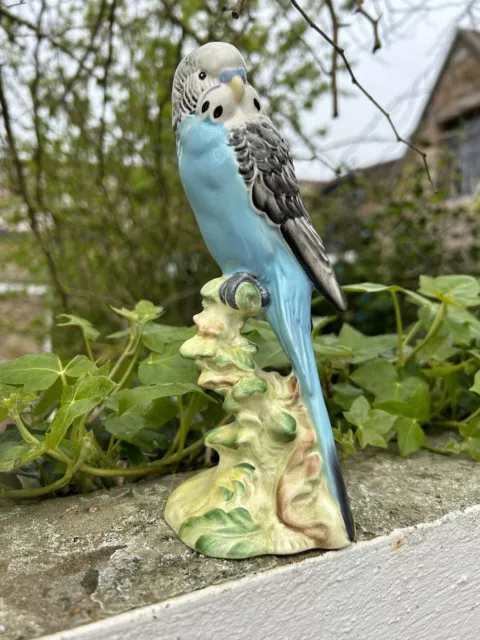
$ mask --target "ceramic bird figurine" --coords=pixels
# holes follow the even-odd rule
[[[346,299],[338,283],[321,239],[315,229],[303,203],[288,146],[267,115],[256,91],[248,82],[245,60],[233,45],[213,41],[201,47],[182,60],[175,73],[172,96],[174,129],[176,137],[180,176],[208,249],[227,278],[220,292],[223,301],[235,308],[235,292],[243,282],[253,282],[261,293],[266,317],[291,363],[300,386],[301,397],[317,433],[324,471],[330,491],[340,508],[348,538],[354,539],[354,524],[336,450],[331,426],[323,396],[311,341],[311,297],[314,287],[341,312],[346,309]]]

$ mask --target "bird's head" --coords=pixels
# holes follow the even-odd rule
[[[174,76],[172,95],[172,119],[174,131],[184,118],[194,112],[201,119],[209,118],[213,122],[224,122],[241,113],[254,115],[262,111],[257,93],[248,83],[245,62],[239,51],[231,44],[220,42],[213,42],[204,45],[184,58],[179,65]]]

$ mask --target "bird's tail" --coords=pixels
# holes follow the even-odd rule
[[[311,339],[311,286],[306,280],[281,278],[268,283],[272,301],[266,311],[266,316],[280,343],[291,363],[295,374],[299,382],[302,399],[306,405],[317,434],[319,447],[329,488],[340,507],[348,536],[353,541],[355,534],[355,527],[344,482],[337,455],[331,424],[323,396]]]

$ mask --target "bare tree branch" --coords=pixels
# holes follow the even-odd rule
[[[248,3],[248,0],[237,0],[237,1],[232,11],[232,17],[237,20],[240,16],[243,10]]]
[[[433,185],[427,158],[427,154],[400,135],[390,115],[378,102],[363,86],[357,79],[347,58],[344,49],[337,44],[329,35],[314,22],[298,3],[296,0],[290,0],[295,9],[299,12],[313,30],[315,30],[338,54],[342,60],[349,75],[352,82],[375,107],[383,114],[395,136],[397,142],[404,144],[422,157],[425,169],[429,182]]]
[[[0,5],[0,18],[6,18],[12,22],[27,28],[36,33],[38,37],[41,37],[48,41],[56,48],[64,53],[79,64],[81,64],[81,62],[71,50],[69,47],[53,36],[39,28],[39,26],[8,11],[8,9]],[[82,64],[82,70],[86,70]]]
[[[373,48],[372,52],[374,53],[382,47],[379,32],[379,23],[381,18],[380,14],[376,19],[369,13],[365,9],[363,5],[365,0],[356,0],[356,12],[362,15],[371,23],[373,30],[374,41]]]
[[[330,75],[331,75],[332,96],[333,102],[333,117],[337,118],[339,114],[338,99],[338,87],[337,78],[338,62],[339,48],[338,44],[339,22],[333,4],[332,0],[325,0],[325,3],[329,11],[332,25],[332,30],[334,47],[333,49]]]
[[[64,102],[80,77],[83,71],[87,70],[87,74],[92,72],[85,67],[86,62],[89,57],[95,50],[95,40],[99,32],[104,16],[105,10],[107,6],[107,0],[102,0],[96,19],[91,30],[90,41],[83,54],[79,60],[77,68],[73,75],[65,81],[62,94],[59,99],[60,103]]]
[[[3,68],[0,64],[0,103],[8,145],[15,169],[19,190],[27,208],[27,212],[32,230],[46,259],[55,288],[65,310],[69,311],[69,300],[66,292],[60,280],[55,261],[51,252],[43,238],[38,219],[38,213],[31,199],[24,172],[24,167],[19,155],[15,138],[11,122],[11,118],[5,91],[3,77]]]

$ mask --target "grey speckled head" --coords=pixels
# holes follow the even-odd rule
[[[228,69],[242,69],[246,71],[244,58],[233,45],[222,42],[212,42],[204,45],[185,57],[178,66],[174,77],[172,93],[172,124],[175,131],[182,120],[196,109],[198,101],[206,90],[220,83],[219,77],[221,72]]]

